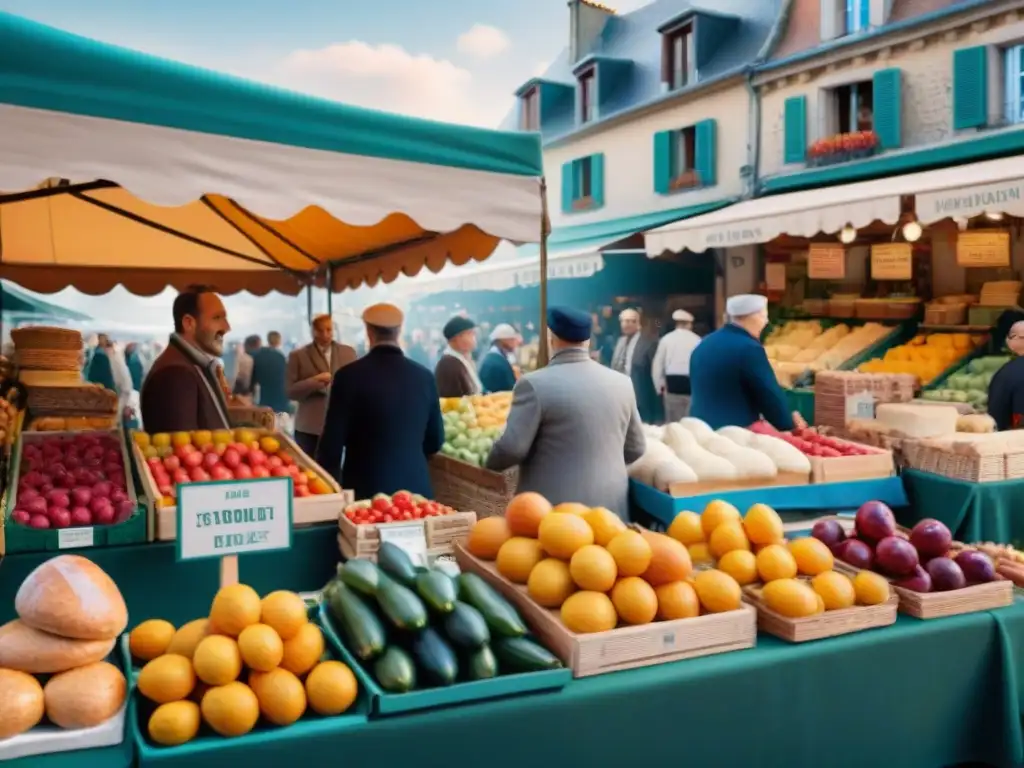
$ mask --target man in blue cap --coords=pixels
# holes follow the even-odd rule
[[[435,380],[440,397],[449,398],[483,394],[483,389],[473,356],[477,343],[475,323],[467,317],[457,315],[449,320],[444,326],[443,333],[447,343],[435,368]]]
[[[626,467],[641,457],[647,446],[632,384],[629,378],[593,361],[588,354],[592,323],[590,315],[567,307],[551,307],[547,315],[551,359],[547,367],[526,375],[517,382],[505,432],[492,449],[485,466],[498,472],[519,465],[518,492],[538,492],[552,503],[577,502],[593,507],[605,507],[628,520],[628,477]]]

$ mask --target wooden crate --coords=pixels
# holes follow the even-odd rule
[[[826,458],[820,457],[810,457],[811,465],[811,483],[835,483],[866,479],[886,478],[895,475],[895,465],[892,451],[845,441],[840,441],[848,444],[871,450],[871,453],[864,455]]]
[[[497,472],[471,465],[442,454],[437,454],[430,459],[429,468],[435,501],[456,509],[472,511],[480,518],[499,515],[503,515],[509,502],[515,494],[518,481],[518,468]]]
[[[777,487],[807,485],[812,481],[809,473],[791,473],[779,473],[776,477],[740,481],[736,480],[728,481],[683,482],[673,483],[669,486],[669,492],[673,497],[682,498],[703,495],[712,493]]]
[[[280,433],[257,432],[261,437],[271,433],[281,444],[282,448],[286,450],[304,470],[313,470],[332,489],[333,493],[302,497],[293,498],[293,527],[300,527],[337,520],[346,506],[354,501],[354,493],[349,490],[343,490],[337,482],[311,459],[287,434]],[[177,511],[176,506],[160,506],[161,497],[142,451],[132,440],[133,453],[145,493],[154,510],[156,539],[166,541],[175,540],[177,531],[176,517]]]
[[[345,540],[349,553],[345,556],[375,560],[380,543],[380,529],[408,527],[412,523],[420,523],[423,527],[427,551],[444,549],[449,554],[452,550],[452,543],[466,538],[478,518],[474,512],[457,512],[452,514],[426,518],[422,520],[371,524],[355,524],[343,515],[338,515],[339,538]]]
[[[344,560],[361,559],[376,563],[378,558],[376,551],[372,553],[357,554],[349,540],[345,539],[343,535],[339,532],[337,539],[340,554]],[[436,548],[427,550],[426,555],[429,563],[442,558],[452,558],[454,551],[453,543]]]
[[[492,563],[482,561],[469,554],[461,544],[455,544],[455,557],[463,571],[477,573],[513,604],[542,643],[572,669],[575,678],[755,647],[756,639],[756,610],[746,602],[736,611],[615,629],[606,632],[582,635],[571,632],[562,624],[557,611],[542,608],[529,597],[525,587],[513,584],[498,573]]]
[[[758,628],[788,642],[799,643],[888,626],[896,622],[899,599],[890,585],[890,598],[884,603],[872,606],[860,606],[830,611],[818,615],[795,619],[786,617],[768,608],[762,600],[760,594],[761,585],[744,586],[744,599],[756,607]]]

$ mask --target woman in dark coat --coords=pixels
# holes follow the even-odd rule
[[[997,371],[989,384],[988,397],[988,413],[995,420],[997,427],[1000,431],[1019,428],[1024,425],[1024,356],[1024,311],[1010,310],[1001,315],[997,323],[993,339],[1003,340],[1015,358]]]

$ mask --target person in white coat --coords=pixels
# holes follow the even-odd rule
[[[692,330],[693,316],[685,310],[679,309],[672,313],[675,329],[663,337],[659,342],[652,365],[652,376],[655,389],[664,399],[665,419],[667,423],[675,422],[687,416],[690,408],[690,360],[692,352],[701,341],[701,337]]]

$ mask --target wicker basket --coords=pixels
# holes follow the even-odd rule
[[[518,467],[499,473],[470,465],[443,455],[436,455],[431,459],[429,467],[435,500],[460,511],[472,511],[480,518],[503,515],[509,502],[515,494],[518,481]]]
[[[967,303],[934,302],[927,305],[925,309],[925,323],[932,325],[963,325],[967,319]]]
[[[890,301],[886,303],[886,319],[895,320],[908,320],[913,318],[917,315],[920,305],[920,301],[916,300],[912,301]]]
[[[47,415],[63,415],[116,414],[118,410],[118,397],[115,392],[93,384],[84,384],[76,387],[28,387],[28,407],[34,416]]]
[[[80,371],[82,364],[82,352],[77,350],[28,348],[16,350],[15,359],[17,366],[22,369],[53,371]]]
[[[271,408],[243,405],[231,405],[228,409],[229,421],[233,427],[252,427],[272,431],[276,430],[276,414]]]
[[[80,332],[64,328],[41,326],[30,326],[11,330],[11,336],[17,350],[34,349],[80,351],[83,347],[82,336]]]

